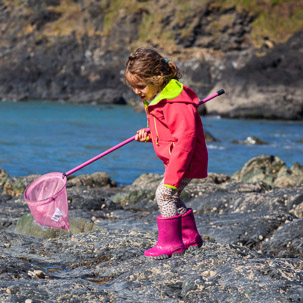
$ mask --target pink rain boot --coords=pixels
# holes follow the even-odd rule
[[[202,246],[203,241],[199,233],[198,233],[195,221],[194,215],[192,209],[188,209],[188,211],[183,215],[182,216],[182,238],[185,248],[186,249],[190,248],[188,247],[197,248],[196,249]]]
[[[166,259],[170,257],[174,254],[175,255],[182,255],[185,250],[182,240],[181,227],[181,215],[165,218],[161,216],[161,215],[157,217],[158,231],[158,240],[155,246],[150,249],[145,251],[144,255],[150,257],[157,259]]]

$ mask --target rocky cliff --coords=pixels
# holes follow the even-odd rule
[[[224,100],[209,103],[203,111],[209,114],[218,114],[229,117],[280,118],[281,119],[302,119],[303,113],[302,86],[302,39],[303,21],[302,14],[303,4],[299,1],[259,1],[255,2],[211,0],[199,1],[129,0],[125,1],[91,0],[49,0],[45,1],[23,0],[14,1],[0,0],[0,98],[11,100],[46,99],[51,100],[65,100],[69,102],[130,103],[136,98],[123,84],[123,72],[126,60],[130,51],[140,46],[148,46],[155,47],[168,57],[177,62],[183,72],[183,82],[195,89],[201,99],[213,90],[223,87],[227,93]]]

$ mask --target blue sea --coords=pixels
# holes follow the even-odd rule
[[[26,176],[32,174],[44,174],[50,172],[66,172],[134,135],[138,129],[146,127],[146,118],[145,113],[136,113],[131,106],[88,105],[63,103],[63,102],[33,101],[29,102],[0,102],[0,168],[4,169],[11,177]],[[303,121],[282,121],[225,119],[215,116],[202,117],[204,129],[220,141],[207,144],[209,153],[209,172],[231,174],[240,169],[249,159],[264,154],[279,156],[290,167],[295,162],[303,163]],[[154,154],[152,144],[133,141],[75,173],[74,175],[89,174],[99,171],[107,172],[113,180],[119,184],[130,184],[143,173],[149,172],[162,174],[164,170],[163,164]],[[255,136],[269,144],[263,145],[252,145],[234,144],[232,140],[243,140],[250,136]]]

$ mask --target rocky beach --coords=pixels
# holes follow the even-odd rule
[[[303,168],[298,164],[288,167],[277,157],[264,155],[250,160],[242,169],[231,176],[211,173],[206,179],[194,181],[188,185],[182,197],[188,206],[194,210],[198,229],[205,241],[200,250],[188,250],[184,255],[164,260],[153,260],[143,256],[144,251],[154,245],[157,239],[156,217],[158,213],[154,193],[161,176],[153,174],[143,174],[130,186],[117,187],[108,175],[102,172],[72,177],[68,180],[67,189],[71,232],[43,227],[34,222],[22,194],[27,185],[39,176],[11,178],[2,170],[0,176],[1,229],[0,302],[178,302],[302,302],[303,292],[303,233]]]

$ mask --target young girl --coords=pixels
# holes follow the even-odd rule
[[[203,178],[207,177],[208,156],[201,119],[197,111],[199,100],[193,90],[187,87],[178,81],[181,75],[175,64],[160,55],[157,51],[147,48],[139,48],[129,56],[126,66],[125,76],[126,84],[143,100],[150,130],[148,134],[144,128],[138,131],[135,139],[140,142],[152,142],[157,156],[163,161],[165,168],[164,178],[160,183],[156,192],[156,199],[161,215],[157,217],[158,231],[158,241],[154,247],[145,251],[144,255],[158,259],[162,259],[181,254],[190,247],[195,248],[201,247],[203,241],[197,230],[192,209],[187,209],[180,197],[182,191],[192,178]]]

